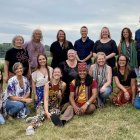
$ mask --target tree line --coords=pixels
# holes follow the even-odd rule
[[[11,43],[3,43],[1,44],[0,45],[0,58],[4,58],[7,50],[13,47]],[[50,56],[50,46],[46,45],[45,44],[46,55],[49,56]]]

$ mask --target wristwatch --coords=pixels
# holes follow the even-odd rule
[[[90,102],[88,101],[86,103],[88,107],[90,104]]]

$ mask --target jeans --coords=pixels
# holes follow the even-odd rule
[[[2,115],[1,113],[0,115],[0,124],[4,124],[5,122],[5,120],[3,116]]]
[[[8,99],[6,102],[6,107],[5,105],[6,109],[6,110],[8,114],[14,117],[16,117],[16,116],[20,111],[22,109],[27,106],[26,105],[26,104],[22,102],[18,101],[13,101]],[[29,113],[29,110],[28,107],[26,113]]]
[[[134,108],[139,109],[140,109],[140,98],[137,94],[134,101]]]
[[[106,89],[104,93],[99,93],[99,97],[103,103],[105,103],[107,98],[108,98],[112,91],[112,87],[111,86],[107,86],[109,87],[106,87]]]

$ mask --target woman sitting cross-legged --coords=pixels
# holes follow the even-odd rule
[[[92,65],[91,66],[89,72],[89,73],[93,78],[94,79],[97,81],[98,87],[98,107],[104,106],[105,103],[107,98],[108,98],[112,91],[111,83],[112,79],[112,71],[111,67],[106,64],[106,57],[105,53],[101,52],[98,52],[96,56],[96,63]]]
[[[126,56],[124,55],[119,55],[117,59],[117,64],[116,68],[113,69],[113,75],[116,87],[114,90],[114,92],[115,96],[112,99],[113,103],[116,105],[120,106],[126,103],[131,102],[133,103],[134,101],[136,90],[136,75],[135,71],[130,68],[128,64],[128,60]]]
[[[29,82],[26,77],[23,76],[23,67],[21,63],[20,62],[16,62],[13,66],[13,70],[15,74],[15,76],[14,76],[8,80],[7,89],[7,91],[4,98],[5,102],[5,108],[9,116],[20,118],[24,118],[29,114],[29,110],[26,103],[31,103],[33,99],[29,98],[30,92],[30,87]]]

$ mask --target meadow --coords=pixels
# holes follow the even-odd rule
[[[122,107],[117,107],[113,106],[109,101],[106,106],[103,108],[97,109],[94,113],[90,115],[80,116],[76,116],[62,128],[54,126],[51,121],[46,120],[46,121],[42,123],[44,124],[35,130],[35,135],[30,136],[26,136],[25,134],[25,130],[28,125],[26,124],[25,119],[23,119],[7,120],[5,125],[1,125],[0,128],[0,140],[140,140],[140,114],[139,110],[134,109],[132,105],[129,104]],[[34,114],[33,112],[33,108],[31,108],[32,112],[32,116]]]

